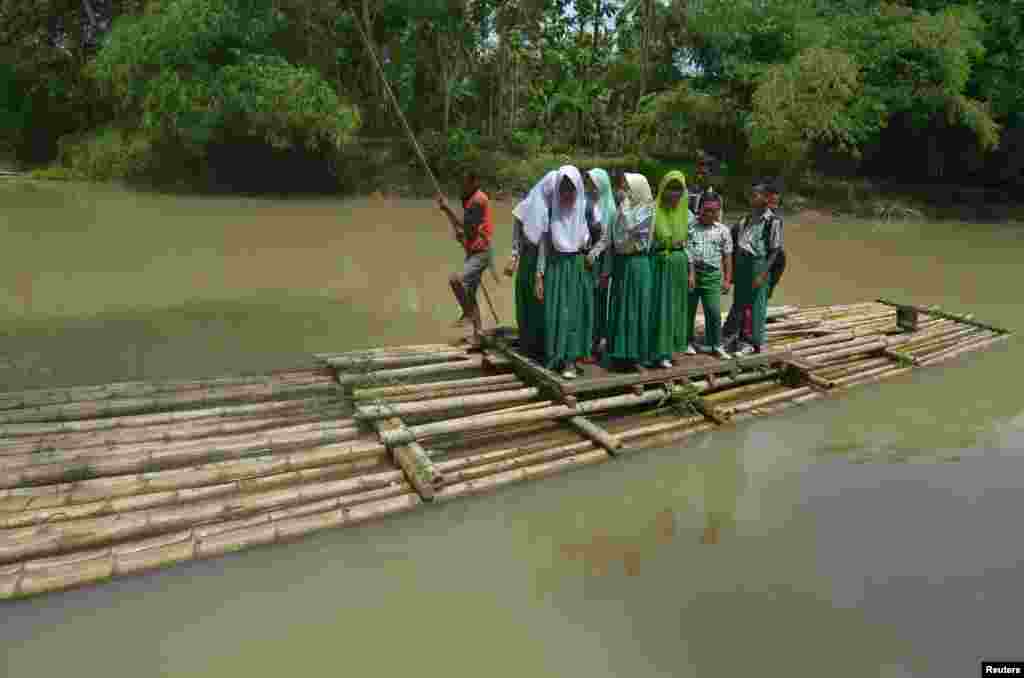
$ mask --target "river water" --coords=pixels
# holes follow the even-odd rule
[[[1020,616],[1024,606],[1024,400],[1018,379],[1024,350],[1017,337],[987,352],[765,419],[690,439],[685,444],[372,524],[95,587],[3,605],[0,628],[3,676],[278,676],[282,675],[613,676],[976,676],[979,656],[1024,658]],[[0,384],[7,388],[218,374],[303,364],[312,352],[446,340],[457,313],[445,280],[460,259],[444,218],[428,201],[171,197],[72,184],[9,183],[0,184]],[[772,304],[844,303],[887,297],[974,313],[980,320],[1020,330],[1021,224],[835,222],[819,215],[787,222],[789,268]],[[504,323],[514,318],[512,284],[487,282]],[[496,207],[500,262],[509,248],[509,205]]]

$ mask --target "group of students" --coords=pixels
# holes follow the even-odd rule
[[[585,173],[568,164],[545,175],[513,210],[513,252],[504,273],[515,278],[516,311],[520,350],[570,380],[577,376],[578,365],[600,355],[615,368],[672,367],[675,354],[711,353],[725,359],[760,351],[763,346],[768,294],[782,254],[782,220],[778,208],[779,188],[771,182],[759,182],[752,187],[751,212],[732,229],[721,223],[723,198],[711,189],[701,191],[691,204],[683,172],[671,171],[662,178],[655,197],[644,175],[592,169]],[[480,328],[480,314],[475,299],[481,276],[493,262],[489,244],[493,228],[487,196],[481,191],[477,176],[466,177],[462,198],[465,215],[461,224],[442,196],[438,199],[467,251],[463,272],[452,276],[451,287],[464,312],[458,323],[472,322],[476,335]],[[694,346],[697,304],[704,306],[705,345]],[[723,329],[720,296],[735,286],[734,305]]]

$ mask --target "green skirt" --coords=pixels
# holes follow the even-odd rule
[[[593,277],[585,268],[582,254],[567,255],[549,250],[544,278],[544,328],[545,364],[550,369],[558,369],[572,365],[577,360],[591,357],[592,350],[594,315]]]
[[[525,243],[521,249],[516,279],[515,292],[516,315],[519,338],[520,351],[536,360],[542,360],[544,353],[544,308],[536,297],[534,288],[538,248]]]
[[[658,361],[672,358],[673,354],[684,352],[689,342],[686,330],[689,291],[688,284],[689,265],[686,253],[681,251],[674,251],[667,254],[659,253],[651,255],[652,278],[651,341],[649,352],[651,361]]]
[[[610,300],[608,357],[612,360],[647,364],[650,360],[650,336],[652,277],[650,257],[645,254],[616,255],[613,261],[613,268]]]
[[[591,271],[594,281],[594,320],[593,337],[595,342],[608,337],[609,304],[609,288],[600,288],[600,272],[604,269],[606,258],[611,255],[605,251],[595,262]]]
[[[746,307],[750,307],[752,314],[751,342],[756,346],[763,346],[765,342],[765,335],[768,283],[756,289],[752,286],[755,278],[763,273],[767,268],[767,258],[754,256],[742,250],[737,258],[736,270],[734,274],[734,302],[741,311]],[[742,314],[740,318],[742,328]]]

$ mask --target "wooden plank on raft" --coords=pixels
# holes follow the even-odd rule
[[[415,441],[411,441],[404,444],[388,446],[395,464],[401,468],[407,479],[424,501],[433,501],[436,487],[440,486],[444,476],[434,466],[425,450]],[[383,431],[405,429],[403,422],[398,418],[391,419],[374,421],[374,425],[383,444],[387,445],[387,440]]]
[[[579,415],[580,416],[570,417],[567,421],[573,428],[596,444],[606,450],[610,455],[615,456],[623,444],[619,437],[611,434],[601,427],[587,419],[585,416]]]
[[[565,401],[566,397],[599,391],[636,388],[648,384],[659,384],[678,379],[703,378],[713,378],[717,374],[727,374],[745,370],[782,364],[794,357],[789,351],[770,351],[729,360],[722,360],[708,356],[675,356],[676,364],[670,368],[648,368],[627,374],[611,373],[598,366],[589,365],[585,368],[594,376],[584,374],[573,380],[566,380],[513,349],[502,340],[489,336],[486,341],[510,361],[514,371],[552,394],[553,398]]]

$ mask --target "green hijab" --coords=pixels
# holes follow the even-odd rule
[[[688,208],[688,198],[685,175],[679,171],[671,171],[664,176],[660,182],[656,199],[656,208],[654,237],[661,247],[668,248],[672,246],[673,241],[686,241],[688,234],[688,224],[693,217]],[[670,209],[664,206],[663,202],[668,184],[674,181],[679,182],[683,187],[683,193],[676,208]]]
[[[597,204],[599,208],[599,212],[602,225],[607,229],[611,228],[616,217],[617,213],[617,209],[609,175],[604,169],[596,168],[590,170],[588,173],[593,180],[598,190],[598,197]]]

